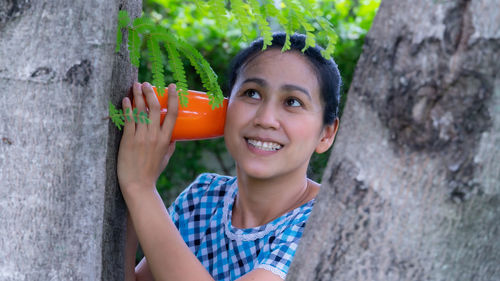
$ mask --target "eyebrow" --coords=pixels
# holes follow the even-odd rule
[[[286,91],[299,91],[303,93],[310,99],[312,99],[312,98],[309,92],[304,88],[296,85],[290,84],[286,84],[280,87]],[[255,77],[251,77],[244,80],[242,84],[248,83],[249,82],[253,82],[264,88],[268,86],[268,84],[264,79]]]

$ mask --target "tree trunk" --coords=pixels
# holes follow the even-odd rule
[[[338,138],[323,179],[323,185],[287,280],[500,280],[500,11],[497,0],[465,0],[437,1],[383,0],[366,41],[349,94]]]
[[[116,154],[119,138],[118,132],[110,122],[104,119],[108,114],[108,102],[117,103],[136,77],[136,73],[127,61],[128,53],[114,54],[118,8],[127,9],[137,16],[141,10],[141,0],[99,1],[95,0],[57,1],[19,1],[7,0],[0,3],[0,81],[1,89],[0,114],[0,280],[123,280],[123,249],[125,221],[125,206],[119,194],[116,177]]]

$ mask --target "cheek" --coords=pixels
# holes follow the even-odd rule
[[[322,128],[322,124],[318,118],[314,116],[310,116],[306,117],[302,116],[299,118],[289,118],[287,122],[288,126],[288,133],[293,135],[298,138],[302,138],[304,140],[308,140],[313,143],[317,143],[321,136]]]
[[[225,128],[234,128],[240,126],[246,122],[250,119],[251,119],[252,111],[251,107],[242,102],[236,101],[234,101],[228,104],[228,106],[226,116]]]

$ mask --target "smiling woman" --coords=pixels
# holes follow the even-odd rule
[[[305,37],[297,34],[291,36],[291,51],[281,52],[286,34],[273,35],[272,46],[262,52],[262,40],[257,41],[235,58],[230,78],[230,95],[226,119],[224,141],[236,164],[237,177],[203,174],[182,192],[167,212],[155,188],[155,182],[174,151],[175,143],[170,143],[177,114],[177,94],[168,95],[168,112],[164,122],[160,125],[160,106],[149,83],[135,84],[133,90],[137,109],[145,111],[144,95],[149,106],[150,125],[135,123],[132,118],[125,125],[118,161],[118,174],[122,190],[130,215],[127,243],[128,251],[127,278],[131,280],[268,280],[280,280],[285,278],[320,187],[317,183],[307,178],[307,168],[312,154],[325,152],[331,147],[337,131],[340,76],[335,62],[322,58],[318,47],[301,52],[305,44]],[[134,271],[133,255],[138,239],[146,256]],[[122,107],[130,109],[130,99],[124,98]],[[171,84],[168,93],[176,93],[175,85]]]

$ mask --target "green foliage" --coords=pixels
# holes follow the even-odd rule
[[[157,91],[162,97],[164,93],[164,87],[165,83],[164,76],[164,69],[162,60],[162,56],[158,40],[152,36],[147,37],[147,43],[151,64],[153,79],[152,81],[153,85],[157,85]]]
[[[272,34],[269,20],[275,16],[288,35],[300,30],[307,35],[306,45],[302,52],[310,46],[315,46],[316,42],[315,30],[322,28],[329,41],[328,47],[322,52],[326,58],[333,53],[337,35],[331,26],[320,17],[320,10],[313,5],[318,1],[308,0],[283,0],[282,8],[275,8],[273,0],[229,0],[230,9],[226,7],[226,1],[216,0],[197,0],[181,2],[177,1],[160,0],[151,1],[170,9],[178,4],[195,8],[187,9],[180,9],[182,13],[191,12],[196,13],[196,17],[217,22],[222,29],[227,29],[230,21],[236,23],[244,41],[257,36],[254,31],[259,30],[261,35],[264,39],[264,49],[271,44]],[[181,56],[186,57],[195,69],[208,93],[214,106],[218,105],[222,99],[222,92],[219,86],[215,81],[217,76],[203,56],[198,56],[194,49],[183,46],[176,35],[175,26],[164,21],[155,21],[147,15],[137,18],[130,25],[130,19],[126,11],[120,11],[118,16],[117,47],[118,52],[122,39],[122,29],[127,29],[129,36],[128,47],[132,64],[139,68],[141,55],[140,49],[143,41],[146,41],[150,59],[153,82],[163,94],[164,83],[164,61],[160,47],[160,43],[164,43],[167,54],[171,72],[180,92],[181,103],[185,106],[188,86],[184,65]],[[289,36],[287,36],[287,41],[283,48],[283,52],[290,47]]]
[[[343,106],[358,57],[361,53],[364,36],[369,28],[381,0],[360,0],[356,1],[344,0],[329,1],[325,0],[283,0],[281,6],[276,7],[273,0],[240,0],[246,16],[237,18],[233,9],[233,1],[215,0],[144,0],[144,14],[142,18],[148,18],[150,23],[160,27],[176,39],[175,46],[184,67],[187,84],[190,89],[200,90],[212,88],[217,84],[220,92],[209,92],[216,106],[222,99],[221,94],[226,82],[228,63],[241,48],[246,46],[250,40],[258,36],[267,37],[269,32],[281,30],[293,32],[297,31],[306,34],[309,45],[317,44],[325,48],[324,57],[333,56],[339,66],[343,80],[342,101]],[[167,201],[174,198],[178,192],[178,188],[183,188],[201,172],[212,171],[223,172],[230,171],[234,164],[224,158],[226,154],[223,139],[178,143],[171,162],[176,165],[169,165],[158,181],[156,186]],[[139,63],[139,81],[154,81],[154,62],[147,47],[147,35],[138,32],[144,43],[139,45],[141,54],[136,57],[142,58]],[[330,153],[322,154],[314,155],[310,163],[309,177],[319,182]],[[159,44],[162,55],[160,59],[164,72],[164,81],[176,81],[170,55],[166,50],[165,42],[162,38]],[[243,41],[238,22],[242,17],[251,21],[245,34],[248,38]],[[129,29],[132,25],[124,19],[123,28]],[[207,155],[217,161],[206,162]],[[294,25],[297,30],[290,31]]]
[[[254,13],[254,16],[258,27],[261,32],[261,36],[263,39],[263,50],[265,50],[272,42],[272,33],[271,28],[268,21],[267,22],[266,17],[271,16],[266,13],[266,9],[261,9],[260,3],[256,0],[249,0],[249,3],[251,8]]]
[[[127,121],[131,121],[130,113],[130,109],[128,107],[124,115],[122,108],[121,109],[117,109],[110,101],[109,104],[109,113],[110,113],[109,117],[118,129],[121,130],[122,126],[124,126],[125,122],[125,118]],[[140,112],[140,114],[136,108],[132,111],[132,116],[135,122],[139,122],[143,123],[150,124],[150,120],[145,112]]]
[[[127,25],[122,27],[127,29],[130,37],[128,44],[131,62],[134,66],[139,67],[141,54],[140,50],[143,40],[145,40],[149,53],[153,78],[153,82],[161,95],[165,87],[163,54],[160,48],[160,43],[164,43],[169,63],[173,73],[173,77],[179,91],[179,97],[182,105],[187,105],[187,94],[188,86],[184,68],[179,51],[185,56],[189,58],[200,57],[190,48],[183,47],[179,39],[175,36],[166,28],[153,22],[151,18],[145,16],[134,19],[132,26],[130,20],[126,11],[120,11],[119,20],[119,27],[127,22]],[[217,101],[222,101],[222,92],[218,84],[214,83],[210,78],[217,76],[210,67],[207,67],[208,63],[199,63],[191,60],[199,72],[205,86],[207,87],[207,93]],[[121,45],[121,41],[116,41],[117,46]],[[116,32],[121,33],[121,29]],[[117,36],[117,40],[122,38]],[[202,56],[200,60],[204,61]]]
[[[110,116],[109,116],[112,121],[119,130],[121,130],[122,126],[124,126],[125,122],[125,120],[122,109],[116,109],[116,108],[110,101],[109,104],[109,112]]]
[[[174,40],[165,44],[166,49],[168,54],[170,65],[173,71],[173,75],[179,90],[179,97],[182,105],[185,106],[187,105],[187,81],[183,65],[178,52],[176,46],[174,46]],[[202,79],[206,77],[207,74],[202,75]],[[213,90],[209,91],[213,96]],[[205,81],[205,84],[209,83],[209,81]],[[194,54],[189,54],[190,57]],[[212,83],[207,85],[212,86]],[[204,69],[200,70],[204,72]]]
[[[246,41],[250,38],[252,37],[251,34],[250,30],[251,22],[251,17],[248,15],[252,15],[251,10],[247,4],[242,1],[244,0],[230,0],[231,8],[231,10],[234,16],[237,20],[237,23],[241,31],[241,34],[244,41]]]

